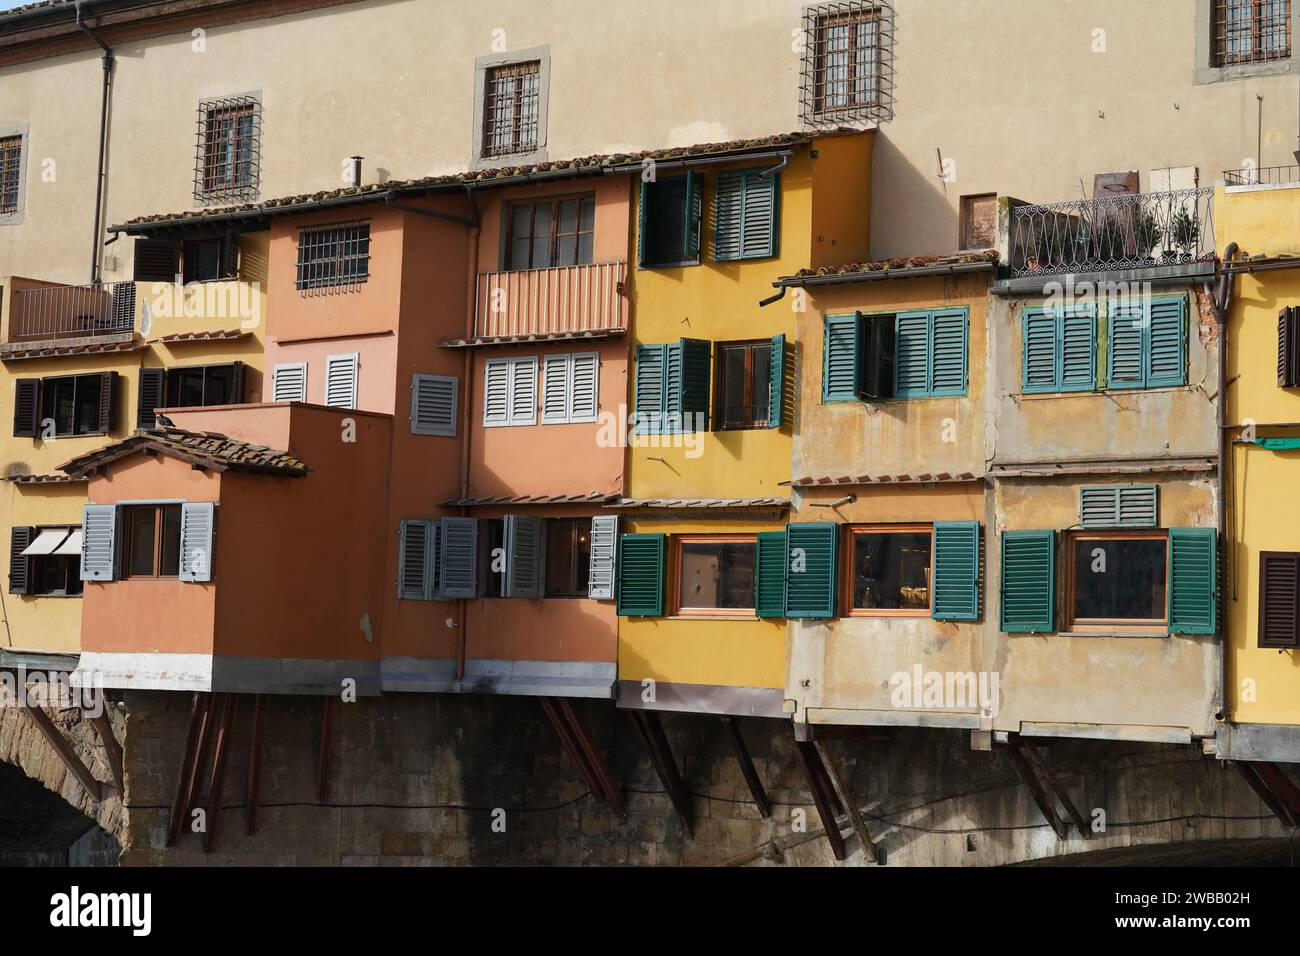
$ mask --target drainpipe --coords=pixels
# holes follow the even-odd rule
[[[465,339],[473,338],[477,304],[477,270],[480,229],[479,222],[479,210],[472,186],[466,185],[466,196],[472,211],[470,227],[468,231],[467,260],[467,297]],[[468,497],[469,459],[471,450],[473,365],[474,349],[468,346],[465,350],[462,380],[465,388],[463,405],[461,471],[460,480],[460,498]],[[467,617],[468,601],[461,598],[458,609],[459,627],[457,637],[457,681],[463,680],[465,675],[468,621]],[[469,516],[468,508],[461,507],[461,516]]]
[[[1220,577],[1223,581],[1229,580],[1229,565],[1233,555],[1233,542],[1230,537],[1227,516],[1227,479],[1226,472],[1231,446],[1227,430],[1227,330],[1229,313],[1232,305],[1235,276],[1229,269],[1239,250],[1238,243],[1232,242],[1225,249],[1223,263],[1213,301],[1214,312],[1218,335],[1218,374],[1219,382],[1216,415],[1218,438],[1218,451],[1216,487],[1218,501],[1217,530],[1219,539],[1223,544],[1223,566]],[[1225,721],[1230,717],[1226,634],[1227,609],[1221,606],[1218,633],[1221,651],[1221,708],[1216,717]]]
[[[75,0],[76,25],[102,49],[102,79],[101,110],[97,164],[96,194],[92,243],[92,259],[91,282],[94,286],[100,284],[100,235],[106,174],[106,142],[109,106],[111,90],[111,78],[114,61],[113,51],[83,20],[83,0]]]

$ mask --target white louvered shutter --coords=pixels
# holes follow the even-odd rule
[[[615,568],[618,527],[618,515],[596,516],[592,518],[591,528],[588,595],[590,599],[603,600],[613,600],[615,595]]]
[[[572,356],[566,354],[554,355],[546,355],[543,361],[542,384],[542,424],[567,423],[570,419],[570,385],[572,369]]]
[[[359,353],[329,356],[326,362],[325,405],[333,407],[352,409],[356,408],[359,365]]]
[[[510,425],[534,425],[537,420],[537,393],[538,369],[536,357],[513,359],[511,370],[510,405]]]
[[[275,365],[273,369],[272,400],[276,402],[305,402],[307,398],[307,363],[288,363]]]
[[[599,353],[577,353],[571,356],[570,368],[569,407],[568,422],[595,422],[598,418],[598,405]]]
[[[88,504],[83,507],[82,546],[80,576],[82,581],[111,581],[117,578],[117,559],[116,534],[118,525],[119,506]]]
[[[211,502],[188,502],[181,505],[180,562],[179,575],[180,581],[197,582],[206,582],[211,580],[212,575],[215,504]]]
[[[457,377],[422,374],[414,374],[412,382],[411,433],[447,437],[456,436],[458,381]]]
[[[509,407],[510,375],[510,361],[506,359],[490,359],[485,363],[484,376],[484,399],[483,422],[484,426],[501,426],[510,424]]]

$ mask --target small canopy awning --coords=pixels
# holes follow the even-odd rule
[[[82,530],[79,528],[74,528],[63,543],[53,553],[57,555],[65,555],[80,556],[82,549]]]
[[[66,540],[69,536],[70,529],[66,528],[42,530],[37,536],[26,548],[22,553],[23,556],[42,555],[54,554]]]

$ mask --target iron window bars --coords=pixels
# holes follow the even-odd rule
[[[836,125],[846,122],[883,122],[893,118],[894,59],[893,55],[894,11],[887,2],[837,2],[805,7],[803,22],[803,57],[800,117],[809,125]]]
[[[245,201],[257,198],[260,172],[261,104],[255,96],[241,96],[202,101],[198,108],[194,192],[195,199],[207,203],[226,201]]]
[[[1246,63],[1266,62],[1291,58],[1290,0],[1214,0],[1212,27],[1212,64],[1217,67]]]
[[[20,187],[22,135],[16,135],[0,138],[0,214],[10,214],[18,211]]]
[[[484,158],[534,152],[539,144],[540,100],[540,60],[502,65],[488,69],[486,73],[484,95],[482,154]]]
[[[355,221],[302,228],[299,233],[296,284],[296,288],[304,294],[332,289],[342,291],[365,283],[369,277],[370,222],[366,221]]]

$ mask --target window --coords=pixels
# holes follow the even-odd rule
[[[533,152],[538,148],[541,116],[541,62],[536,60],[490,67],[486,72],[483,113],[484,126],[481,155],[486,158]]]
[[[1101,534],[1072,534],[1067,541],[1067,611],[1072,628],[1080,631],[1124,627],[1147,627],[1163,634],[1168,614],[1168,534],[1163,531],[1117,532]]]
[[[851,121],[883,121],[892,117],[892,60],[893,14],[890,6],[883,3],[855,2],[837,2],[805,7],[803,37],[803,80],[801,98],[801,117],[806,122],[815,124]]]
[[[237,362],[229,364],[172,368],[166,371],[165,406],[175,408],[240,404],[243,400],[244,364]]]
[[[124,506],[122,519],[124,567],[126,577],[165,578],[180,577],[182,507],[179,503]]]
[[[299,291],[318,289],[352,287],[367,282],[369,275],[370,224],[366,222],[351,222],[304,228],[299,231],[296,286]]]
[[[14,415],[14,436],[37,437],[106,434],[115,427],[116,372],[41,379],[20,379],[15,382]]]
[[[490,359],[485,362],[483,379],[484,395],[483,424],[488,427],[501,426],[534,425],[537,421],[537,382],[538,376],[537,357],[531,356],[508,359]]]
[[[717,178],[714,201],[713,257],[717,262],[771,257],[777,254],[777,231],[780,176],[776,173],[766,174],[761,169],[720,173]]]
[[[205,101],[199,104],[194,196],[201,201],[245,200],[256,198],[260,168],[261,105],[254,95]]]
[[[18,135],[0,137],[0,215],[6,215],[18,212],[20,208],[23,136]]]
[[[479,529],[478,552],[483,578],[481,597],[503,597],[506,573],[505,560],[505,523],[503,518],[479,519]]]
[[[772,341],[765,340],[760,342],[718,344],[716,368],[717,380],[715,393],[717,397],[714,413],[715,429],[722,430],[768,428],[772,395]]]
[[[1092,391],[1096,383],[1096,316],[1094,307],[1078,307],[1070,309],[1027,309],[1023,315],[1022,332],[1022,392],[1026,394]]]
[[[598,417],[600,353],[583,353],[547,355],[543,358],[542,384],[542,424],[552,424],[596,422]]]
[[[1261,552],[1258,631],[1258,646],[1262,648],[1300,648],[1300,552]]]
[[[594,195],[517,204],[510,205],[506,270],[534,269],[592,263],[593,259],[595,204]]]
[[[897,526],[856,526],[849,529],[848,540],[850,577],[848,603],[849,616],[930,616],[932,579],[932,528],[928,525],[901,525]]]
[[[733,616],[753,616],[756,608],[756,577],[757,543],[755,535],[732,535],[728,536],[681,536],[676,539],[677,565],[676,613],[684,615]]]
[[[224,239],[188,240],[182,244],[183,267],[183,279],[184,283],[212,281],[228,278],[235,274],[235,261],[237,256]]]
[[[79,571],[82,533],[80,527],[40,527],[36,528],[16,526],[11,529],[10,593],[40,596],[80,596],[83,590]]]
[[[590,518],[553,518],[546,522],[546,557],[545,596],[549,598],[588,598],[591,557],[591,537],[592,523]]]
[[[1286,307],[1279,311],[1278,322],[1278,352],[1277,381],[1279,387],[1300,387],[1300,307]]]
[[[1291,19],[1290,0],[1212,0],[1212,42],[1211,61],[1214,66],[1221,67],[1235,64],[1254,63],[1288,59],[1291,55]]]
[[[702,181],[694,173],[640,183],[638,234],[639,264],[644,267],[698,264],[700,255],[700,235],[702,212]]]
[[[1186,385],[1187,317],[1187,301],[1184,297],[1119,303],[1113,310],[1108,323],[1108,376],[1110,388],[1150,388],[1180,386]]]
[[[859,399],[958,397],[967,394],[968,309],[876,315],[856,314],[826,317],[824,328],[823,401],[829,402]]]

